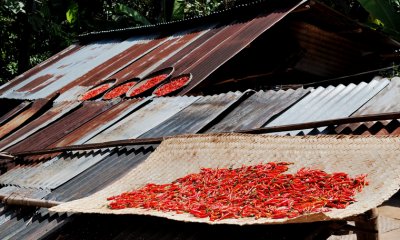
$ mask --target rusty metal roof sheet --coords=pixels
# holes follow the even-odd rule
[[[10,120],[0,127],[0,139],[4,138],[4,137],[20,127],[25,123],[33,116],[45,108],[49,105],[51,101],[48,99],[39,99],[35,101],[31,104],[31,105],[22,112],[19,114],[15,116]]]
[[[286,109],[306,95],[311,89],[300,89],[295,90],[279,91],[260,91],[255,93],[241,103],[216,124],[206,131],[211,133],[220,132],[225,132],[257,128],[261,127],[269,120]]]
[[[92,139],[87,142],[89,143],[95,143],[118,140],[133,138],[136,138],[151,129],[180,111],[198,99],[200,97],[192,97],[182,96],[184,97],[158,98],[154,98],[153,101],[144,107],[134,112],[122,120],[96,136]]]
[[[8,121],[20,113],[24,110],[29,106],[31,105],[31,102],[29,101],[24,101],[12,109],[2,116],[0,118],[0,127],[6,122]]]
[[[303,3],[303,1],[292,6],[283,8],[278,8],[269,13],[263,14],[246,22],[237,22],[224,26],[214,35],[204,43],[184,57],[181,64],[176,66],[175,76],[184,73],[193,73],[193,78],[191,81],[179,94],[183,94],[187,93],[223,64],[243,49],[250,43],[268,29],[283,18],[297,7]]]
[[[71,111],[78,106],[81,102],[76,101],[74,102],[67,102],[55,103],[54,106],[40,116],[33,120],[23,127],[7,137],[0,142],[0,151],[3,151],[13,145],[21,141],[36,132],[46,127],[52,123],[56,121],[66,114]]]
[[[81,126],[58,141],[50,145],[49,148],[55,147],[59,147],[63,146],[72,145],[82,144],[96,135],[114,124],[139,108],[148,102],[146,100],[138,99],[132,99],[130,100],[123,100],[101,114],[89,121],[85,123]]]
[[[24,81],[31,76],[46,68],[52,64],[53,64],[66,56],[71,54],[76,51],[80,49],[82,46],[75,44],[74,44],[54,55],[48,59],[32,68],[28,70],[22,74],[14,78],[13,80],[6,83],[0,86],[0,95],[4,93],[6,91],[12,88]]]
[[[169,136],[186,133],[197,133],[212,121],[224,112],[239,100],[243,93],[237,92],[231,92],[229,93],[202,97],[197,100],[184,109],[167,120],[156,126],[144,134],[139,137],[144,138]]]
[[[30,150],[37,149],[43,149],[54,143],[73,131],[82,125],[108,109],[113,106],[114,102],[85,102],[81,107],[77,109],[50,125],[40,131],[35,133],[13,146],[8,149],[9,152],[14,152]]]
[[[389,79],[383,79],[381,80],[373,80],[368,83],[363,82],[357,85],[351,84],[345,86],[341,84],[336,87],[330,86],[326,88],[322,87],[317,88],[301,100],[265,126],[274,126],[324,120],[349,116],[362,106],[385,87],[389,84]],[[311,130],[296,131],[288,132],[282,132],[278,134],[285,134],[296,135],[302,132],[307,135]],[[324,128],[319,128],[319,131],[323,131]]]
[[[4,97],[26,99],[34,99],[48,96],[54,93],[83,75],[100,64],[117,55],[135,44],[139,43],[144,39],[136,37],[134,37],[124,41],[112,40],[104,40],[86,45],[77,51],[63,58],[51,65],[35,74],[34,74],[15,86],[4,92],[1,96]]]

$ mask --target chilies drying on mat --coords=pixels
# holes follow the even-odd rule
[[[218,169],[204,168],[198,173],[190,174],[167,184],[148,184],[139,189],[108,198],[110,209],[137,208],[152,209],[162,211],[173,211],[177,213],[189,213],[198,218],[208,218],[212,221],[231,218],[244,218],[248,217],[277,219],[284,218],[293,218],[301,215],[329,211],[333,208],[343,209],[355,201],[354,195],[362,190],[364,186],[368,184],[365,174],[353,178],[342,172],[329,173],[316,169],[303,168],[292,174],[284,174],[291,163],[283,162],[271,162],[252,166],[245,166],[234,169]]]

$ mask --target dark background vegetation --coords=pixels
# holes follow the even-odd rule
[[[248,2],[253,0],[137,0],[133,1],[123,0],[27,0],[20,1],[13,0],[0,0],[0,84],[4,83],[70,45],[79,34],[95,31],[137,26],[188,18],[197,15],[206,15],[212,12]],[[400,0],[320,0],[324,3],[334,8],[345,15],[371,27],[390,35],[394,38],[399,39],[400,25]]]

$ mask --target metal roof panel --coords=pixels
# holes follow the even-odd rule
[[[346,86],[340,85],[336,87],[330,86],[326,88],[320,87],[316,89],[285,112],[269,123],[265,126],[275,126],[324,120],[349,116],[362,106],[385,87],[389,84],[389,80],[386,79],[382,80],[373,80],[369,83],[363,82],[357,85],[353,84],[350,84]],[[286,132],[279,133],[279,135],[287,134],[296,135],[302,132],[306,134],[310,133],[312,129],[307,130]],[[326,128],[319,128],[319,132]]]
[[[134,112],[122,120],[98,135],[92,139],[87,142],[89,143],[95,143],[125,139],[136,138],[151,129],[180,111],[198,99],[200,97],[188,97],[185,96],[181,97],[154,98],[152,102],[137,111]]]
[[[142,138],[169,136],[186,133],[197,133],[213,120],[217,117],[238,100],[244,94],[239,92],[231,92],[229,93],[202,97],[197,100],[181,111],[139,137]]]
[[[228,132],[232,131],[259,128],[263,126],[267,121],[293,104],[300,99],[310,91],[309,89],[296,89],[298,90],[276,91],[260,91],[255,93],[245,100],[216,124],[206,131],[211,133],[222,132]]]

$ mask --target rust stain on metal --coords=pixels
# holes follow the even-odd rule
[[[73,87],[77,85],[86,86],[91,86],[96,84],[100,81],[110,78],[111,75],[116,72],[123,68],[132,62],[136,61],[138,59],[158,45],[165,40],[162,38],[158,38],[145,43],[140,44],[136,44],[130,47],[121,53],[112,58],[108,59],[108,60],[96,67],[92,69],[87,73],[69,84],[60,90],[64,92]]]
[[[210,39],[187,55],[177,67],[174,75],[178,75],[184,73],[193,73],[193,79],[178,95],[186,94],[224,63],[235,55],[265,31],[274,25],[298,6],[298,4],[292,7],[281,9],[277,9],[270,13],[264,14],[247,22],[235,23],[225,26]]]
[[[59,140],[65,136],[72,132],[79,127],[105,111],[111,107],[115,103],[107,102],[85,102],[80,108],[76,110],[59,120],[38,132],[32,135],[19,143],[8,149],[9,153],[25,150],[44,149],[53,143]]]
[[[82,48],[82,46],[78,45],[71,45],[71,46],[56,54],[40,64],[20,75],[15,78],[7,84],[4,85],[0,90],[0,94],[1,94],[19,84],[28,78],[39,72],[58,61],[65,57],[70,55],[76,52]]]
[[[92,132],[101,127],[115,118],[119,116],[119,114],[140,100],[141,99],[134,99],[130,100],[122,101],[104,112],[91,120],[87,122],[60,140],[50,145],[48,148],[60,147],[74,144],[76,142],[80,139],[87,134]]]
[[[136,77],[142,77],[150,72],[145,72],[151,67],[153,67],[160,63],[159,62],[165,58],[178,48],[184,44],[195,36],[194,34],[188,34],[181,37],[177,37],[169,39],[159,46],[154,50],[131,64],[121,71],[111,77],[118,79],[121,82]]]
[[[37,113],[49,104],[49,100],[47,99],[39,99],[34,102],[30,107],[14,118],[2,126],[0,130],[0,139],[2,138],[13,131],[18,128],[27,121],[34,115]]]
[[[157,71],[171,66],[175,67],[190,53],[195,49],[201,45],[210,38],[217,33],[220,29],[221,28],[213,28],[201,31],[200,30],[186,35],[190,35],[195,34],[197,37],[199,34],[203,34],[201,36],[191,42],[168,59],[164,61],[161,65],[157,67],[154,71]],[[202,32],[205,31],[204,33]]]
[[[31,102],[27,101],[24,101],[17,106],[4,115],[0,117],[0,126],[11,119],[22,111],[26,109],[27,107],[31,105]]]
[[[28,137],[41,129],[47,127],[47,125],[57,120],[79,105],[81,102],[64,102],[54,106],[47,111],[43,114],[12,134],[5,138],[0,141],[0,151],[5,151],[9,147]]]

